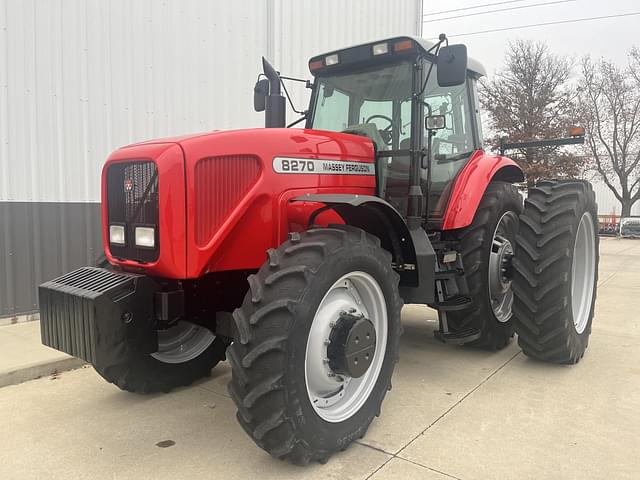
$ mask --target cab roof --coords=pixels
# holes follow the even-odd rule
[[[412,36],[398,36],[355,45],[353,46],[331,51],[323,54],[312,57],[309,62],[310,68],[313,61],[319,61],[330,55],[337,54],[352,54],[356,52],[360,53],[365,51],[370,52],[373,46],[384,43],[391,45],[404,40],[411,40],[422,53],[426,54],[429,49],[433,47],[435,43],[420,37]],[[467,70],[479,77],[486,76],[486,70],[480,62],[468,56],[467,66]],[[370,53],[369,59],[375,58]]]

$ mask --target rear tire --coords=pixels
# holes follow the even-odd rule
[[[303,233],[292,233],[287,241],[278,248],[268,250],[268,260],[255,275],[249,277],[250,289],[241,307],[233,313],[239,335],[229,349],[228,357],[233,373],[228,390],[238,409],[237,418],[240,424],[257,445],[273,456],[303,465],[311,461],[326,462],[332,453],[346,449],[354,440],[362,437],[375,416],[379,415],[384,396],[391,387],[391,379],[399,348],[401,301],[398,292],[399,277],[392,269],[390,254],[381,248],[378,239],[357,228],[340,225],[327,228],[315,228]],[[333,368],[329,360],[323,362],[324,356],[329,357],[329,342],[312,332],[323,332],[316,328],[319,316],[334,332],[336,322],[328,323],[337,311],[345,309],[352,288],[360,291],[355,296],[360,306],[364,305],[374,325],[376,317],[386,320],[376,334],[377,338],[386,338],[386,342],[377,342],[372,362],[362,377],[334,381],[349,381],[334,391],[331,382]],[[358,286],[357,282],[340,286],[344,278],[352,275],[367,279],[369,287]],[[366,308],[368,297],[377,299],[376,315],[371,314],[371,308]],[[314,384],[329,385],[329,393],[323,394]],[[366,385],[363,389],[349,390],[350,386]],[[345,292],[330,296],[341,288]]]
[[[588,182],[573,180],[561,181],[541,181],[537,186],[530,189],[524,212],[520,219],[520,231],[517,238],[518,254],[514,261],[514,322],[519,344],[527,356],[544,361],[563,364],[575,364],[582,358],[588,345],[596,297],[599,253],[598,248],[599,240],[595,226],[597,221],[597,208],[594,191]]]
[[[472,301],[472,306],[466,310],[447,312],[447,320],[449,329],[454,332],[472,329],[480,331],[480,338],[466,345],[489,350],[497,350],[505,347],[513,336],[513,328],[510,320],[512,296],[510,290],[498,318],[492,304],[490,285],[491,254],[499,223],[508,225],[504,234],[511,248],[515,247],[515,238],[518,226],[518,217],[522,211],[522,199],[515,186],[507,182],[497,181],[489,184],[477,210],[471,225],[457,232],[455,238],[460,241],[462,258],[468,291]]]

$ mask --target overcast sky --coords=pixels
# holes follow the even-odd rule
[[[450,0],[444,1],[424,0],[424,19],[423,38],[437,37],[438,33],[446,33],[452,43],[466,43],[470,55],[483,63],[489,75],[501,67],[507,41],[519,38],[545,41],[553,52],[578,58],[590,53],[593,57],[606,57],[620,64],[626,63],[626,54],[633,44],[640,47],[640,15],[520,29],[473,35],[455,35],[494,29],[573,19],[640,12],[640,0],[574,0],[557,3],[553,0],[528,0],[505,3],[507,0]],[[467,15],[481,12],[533,5],[554,2],[546,5],[443,20],[443,18]],[[433,15],[428,14],[461,8],[465,10]],[[495,4],[479,8],[469,8],[487,4]]]

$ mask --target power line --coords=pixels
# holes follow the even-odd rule
[[[443,20],[448,20],[481,15],[493,13],[503,12],[536,7],[573,2],[577,0],[556,0],[548,2],[526,5],[517,6],[485,11],[447,17],[429,20],[423,20],[423,23],[435,22]]]
[[[515,3],[520,3],[528,0],[510,0],[508,1],[504,1],[474,6],[442,11],[430,13],[423,14],[423,16],[430,16],[448,13],[470,10],[474,9],[487,7]]]
[[[616,18],[640,15],[640,12],[629,12],[627,13],[603,16],[583,18],[558,21],[533,24],[493,29],[473,32],[467,32],[465,33],[446,35],[451,38],[454,37],[478,35],[481,34],[498,32],[544,26],[556,25],[604,19]],[[430,40],[436,40],[439,38],[437,37],[427,39]]]

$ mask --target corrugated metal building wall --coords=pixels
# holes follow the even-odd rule
[[[621,204],[604,182],[599,177],[595,176],[591,181],[595,192],[598,205],[598,215],[611,215],[621,215]],[[636,215],[640,216],[640,201],[634,204],[631,210],[631,215]]]
[[[307,59],[314,54],[386,36],[421,33],[422,0],[325,0],[321,2],[286,0],[240,0],[232,1],[185,0],[0,0],[0,234],[0,317],[37,310],[35,285],[46,279],[93,261],[101,252],[99,198],[100,169],[107,155],[118,146],[145,139],[207,130],[260,126],[264,117],[252,111],[252,88],[260,68],[260,55],[266,55],[283,73],[308,78]],[[297,86],[290,88],[300,108],[307,102],[307,91]]]

